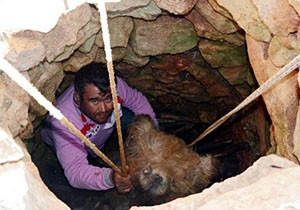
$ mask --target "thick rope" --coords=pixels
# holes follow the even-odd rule
[[[0,69],[3,71],[14,81],[30,95],[42,106],[55,118],[58,120],[73,133],[96,154],[114,170],[120,173],[121,173],[121,170],[110,160],[88,139],[66,118],[65,117],[58,109],[39,92],[37,88],[32,85],[22,74],[8,63],[4,58],[4,53],[3,55],[1,51],[0,54]],[[3,42],[0,42],[0,46],[1,44]]]
[[[283,78],[300,66],[300,55],[298,55],[287,64],[284,67],[265,82],[257,89],[245,99],[235,108],[231,111],[215,122],[210,126],[197,138],[188,146],[192,146],[194,145],[214,130],[224,122],[231,116],[246,106],[257,98],[265,92]]]
[[[122,166],[122,174],[126,176],[127,172],[125,168],[126,166],[126,160],[122,135],[121,128],[120,117],[118,108],[116,86],[113,66],[111,49],[109,32],[107,18],[107,14],[105,6],[105,1],[101,0],[100,0],[98,4],[99,4],[98,7],[100,15],[100,19],[104,44],[105,54],[106,54],[107,68],[109,73],[110,87],[112,95],[114,112],[116,121],[116,125],[118,137],[119,147]]]

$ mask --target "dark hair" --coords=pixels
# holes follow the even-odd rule
[[[105,93],[109,90],[110,86],[108,73],[107,69],[105,65],[100,63],[90,63],[82,68],[76,73],[74,83],[75,90],[79,95],[81,99],[83,98],[84,90],[86,85],[89,84],[94,84],[101,92]]]

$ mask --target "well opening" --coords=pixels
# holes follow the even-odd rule
[[[127,17],[109,19],[110,23],[114,57],[114,67],[117,75],[124,79],[128,84],[142,92],[150,101],[157,115],[160,129],[184,139],[188,145],[211,124],[236,106],[258,86],[247,57],[246,42],[242,41],[236,45],[223,40],[211,40],[204,37],[195,37],[196,32],[194,26],[184,17],[175,17],[169,14],[159,17],[155,20],[131,20]],[[268,116],[262,100],[258,100],[238,113],[199,143],[193,148],[200,154],[214,154],[222,163],[219,169],[220,175],[216,181],[221,181],[242,172],[269,149]],[[64,178],[53,178],[63,173],[53,153],[46,148],[41,149],[36,137],[28,145],[30,152],[33,156],[33,161],[38,167],[42,178],[50,189],[62,200],[72,208],[82,205],[86,208],[101,208],[105,206],[112,208],[134,204],[154,205],[162,201],[132,201],[130,197],[117,195],[114,191],[108,192],[96,192],[74,189],[68,185]],[[59,56],[61,61],[53,61],[46,64],[42,62],[36,67],[27,72],[33,79],[49,66],[55,65],[61,68],[56,74],[49,75],[51,79],[47,84],[43,83],[43,94],[52,96],[58,97],[72,83],[75,72],[85,65],[91,62],[100,62],[105,63],[103,50],[99,43],[101,31],[96,33],[86,34],[87,40],[74,42],[74,52],[70,53],[67,48]],[[165,24],[169,25],[170,30],[179,30],[175,36],[192,44],[179,47],[166,45],[162,49],[146,54],[148,49],[140,49],[139,45],[149,45],[150,40],[140,35],[140,31],[144,24],[149,25],[150,30]],[[32,103],[29,113],[32,117],[36,135],[39,135],[39,126],[45,115]],[[121,40],[128,39],[124,47],[114,46],[115,38],[120,39],[115,33],[123,34]],[[118,23],[127,25],[133,21],[131,32],[126,34],[126,29],[113,29]],[[96,9],[90,5],[84,8],[90,10],[92,16],[97,17]],[[237,33],[240,39],[244,39],[243,30],[239,29]],[[179,33],[182,28],[190,32],[185,35]],[[43,161],[46,159],[54,159],[51,163]],[[96,199],[100,194],[104,199]],[[159,35],[164,36],[167,30]],[[222,58],[213,59],[217,56],[222,56]],[[70,194],[66,194],[67,190],[71,190]],[[117,155],[111,158],[118,159]],[[163,42],[156,45],[167,44]],[[90,24],[95,24],[91,19]],[[112,152],[110,147],[107,152]],[[85,195],[80,197],[78,194]],[[85,203],[88,199],[89,204]]]
[[[205,130],[211,124],[234,108],[253,91],[258,87],[248,56],[248,52],[244,30],[238,26],[230,16],[226,18],[236,27],[236,31],[210,35],[205,34],[201,28],[205,26],[207,31],[212,29],[207,25],[197,25],[204,14],[200,7],[202,3],[197,3],[195,7],[185,14],[172,14],[166,11],[160,11],[147,18],[136,17],[132,15],[124,15],[128,8],[121,12],[111,11],[109,18],[115,72],[131,86],[142,92],[150,101],[156,113],[161,130],[175,135],[183,139],[189,144]],[[18,66],[47,98],[55,103],[55,99],[72,83],[76,71],[91,62],[98,62],[105,63],[102,38],[97,9],[94,5],[83,4],[59,20],[55,28],[44,34],[33,31],[23,31],[13,35],[13,40],[37,42],[37,46],[31,49],[34,55],[39,55],[44,59],[34,58],[24,66]],[[217,181],[221,181],[225,179],[241,173],[260,157],[266,155],[271,146],[270,139],[270,128],[271,120],[261,97],[233,116],[194,147],[199,154],[206,153],[216,155],[223,163],[220,169],[221,173]],[[33,160],[38,167],[42,178],[47,179],[46,184],[57,196],[71,207],[83,206],[88,209],[107,208],[116,208],[125,204],[129,206],[131,197],[117,195],[115,191],[103,192],[92,192],[75,189],[68,195],[70,188],[61,189],[59,184],[64,185],[66,180],[61,179],[53,186],[50,182],[55,181],[55,173],[62,173],[58,163],[53,165],[41,164],[48,157],[55,158],[49,149],[44,153],[34,153],[40,145],[36,143],[36,137],[46,113],[35,101],[31,99],[29,111],[29,125],[18,134],[26,144],[29,152],[36,155]],[[14,55],[8,54],[7,58],[22,58],[21,54]],[[83,197],[88,204],[78,199],[77,194]],[[20,46],[14,45],[12,41],[11,48],[15,49]],[[42,46],[46,46],[44,51],[38,48]],[[151,201],[148,205],[157,204]],[[67,26],[75,22],[75,26]],[[119,204],[114,203],[116,197]],[[86,18],[81,18],[84,13]],[[103,198],[98,200],[99,196]]]

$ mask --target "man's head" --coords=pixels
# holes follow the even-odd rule
[[[79,107],[82,112],[94,121],[99,124],[105,123],[111,114],[113,109],[113,105],[108,73],[105,66],[101,64],[97,63],[92,63],[79,70],[76,74],[74,83],[75,89],[74,97],[75,101]]]

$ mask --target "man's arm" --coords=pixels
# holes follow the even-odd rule
[[[52,134],[54,139],[54,144],[56,152],[58,159],[64,170],[65,175],[72,186],[76,188],[98,190],[106,190],[115,187],[111,180],[112,174],[112,169],[108,168],[102,168],[90,165],[87,158],[88,155],[84,145],[80,140],[59,122],[56,120],[54,120]]]
[[[154,121],[156,125],[158,124],[155,113],[151,105],[148,100],[142,93],[135,89],[131,87],[124,81],[121,78],[117,77],[117,91],[119,95],[122,99],[123,101],[123,105],[133,111],[136,115],[139,114],[148,114]]]

